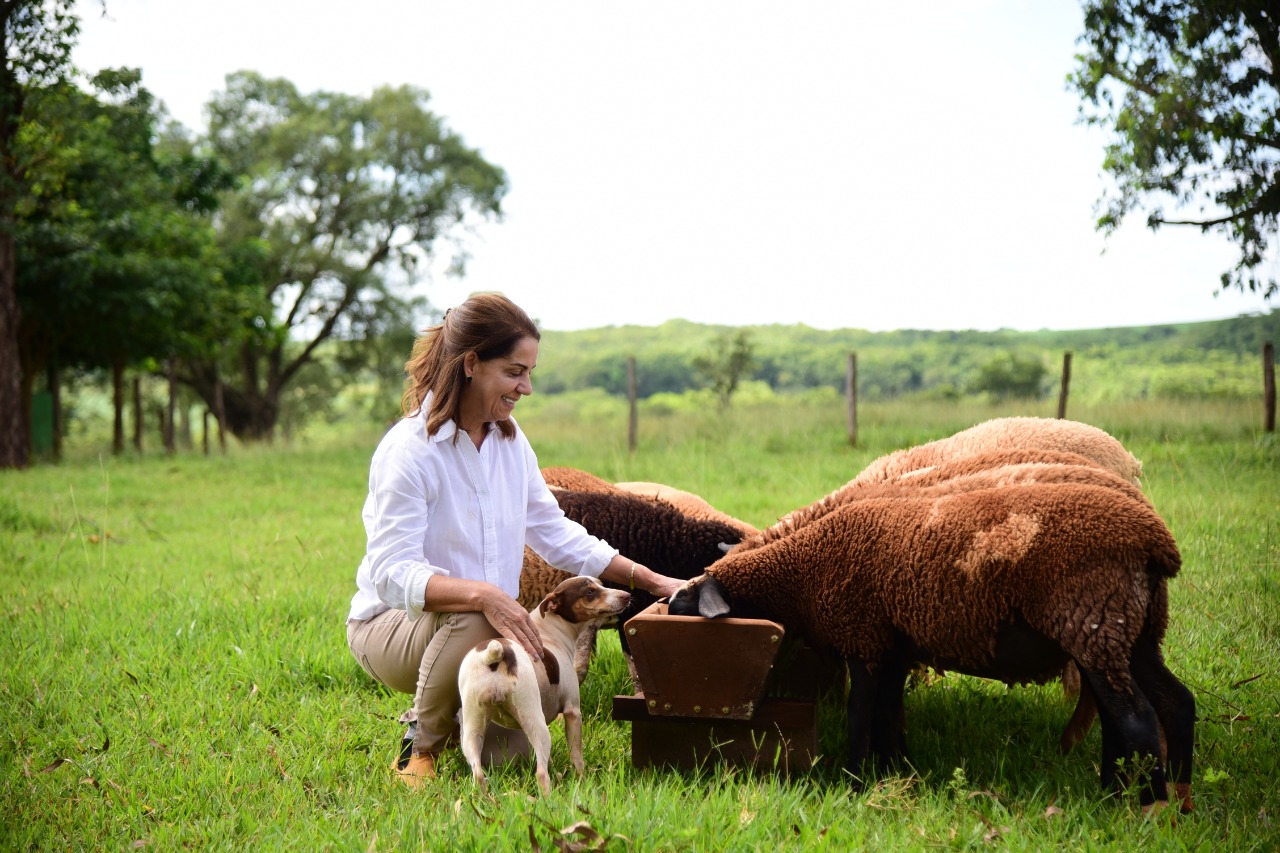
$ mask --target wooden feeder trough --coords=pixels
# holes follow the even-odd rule
[[[665,602],[658,602],[627,621],[625,628],[639,684],[636,696],[614,696],[613,719],[632,723],[632,761],[636,767],[667,766],[685,770],[717,762],[774,772],[809,769],[817,758],[817,696],[821,686],[820,665],[805,646],[787,638],[783,626],[770,620],[732,618],[710,619],[669,615]]]

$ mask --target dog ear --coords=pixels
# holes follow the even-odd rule
[[[550,612],[558,612],[561,603],[559,593],[551,593],[540,603],[539,610],[543,616]]]

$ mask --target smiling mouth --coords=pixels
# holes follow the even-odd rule
[[[504,395],[501,398],[503,402],[509,405],[515,407],[517,400]]]

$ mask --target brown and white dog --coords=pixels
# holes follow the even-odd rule
[[[576,576],[561,583],[530,613],[542,640],[545,655],[536,664],[521,645],[501,637],[477,645],[464,658],[458,675],[461,700],[461,746],[476,782],[483,788],[488,785],[480,760],[485,731],[490,721],[507,728],[522,728],[532,747],[536,758],[536,775],[543,794],[550,791],[548,768],[551,741],[548,724],[562,714],[572,763],[577,773],[583,773],[582,744],[582,723],[579,686],[587,671],[594,634],[601,624],[622,611],[630,601],[629,592],[610,589],[594,578]]]

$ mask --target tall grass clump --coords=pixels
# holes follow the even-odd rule
[[[6,807],[0,833],[1,849],[481,849],[738,850],[830,848],[1198,849],[1269,850],[1280,844],[1280,686],[1275,654],[1280,647],[1280,452],[1248,406],[1219,402],[1099,404],[1070,412],[1115,434],[1144,462],[1145,489],[1179,540],[1185,567],[1170,584],[1171,614],[1165,657],[1198,698],[1194,813],[1144,818],[1132,796],[1108,797],[1098,788],[1098,728],[1069,756],[1058,755],[1058,736],[1072,709],[1056,685],[1013,687],[951,674],[923,680],[908,693],[906,719],[916,770],[854,793],[840,764],[844,745],[842,697],[829,695],[819,709],[821,762],[810,772],[770,777],[709,764],[693,773],[633,768],[627,724],[611,720],[611,697],[631,690],[615,634],[605,632],[584,689],[586,775],[573,776],[559,726],[553,726],[553,791],[542,798],[527,764],[499,768],[487,795],[475,790],[460,754],[446,753],[440,779],[420,793],[401,788],[389,774],[408,697],[391,693],[367,678],[346,649],[343,623],[364,543],[359,514],[377,429],[313,437],[279,449],[233,447],[228,453],[100,457],[0,473],[0,600],[5,654],[0,655],[0,800]],[[848,446],[842,403],[832,395],[695,404],[658,400],[641,407],[637,451],[628,452],[626,404],[603,395],[535,397],[521,403],[520,418],[544,465],[578,466],[612,480],[653,480],[694,491],[725,511],[761,526],[843,484],[876,456],[1005,414],[1053,414],[977,403],[901,402],[863,407],[857,447]]]

